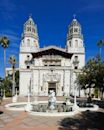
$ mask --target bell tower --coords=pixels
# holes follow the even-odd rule
[[[73,54],[71,62],[72,62],[72,65],[74,68],[73,64],[76,60],[78,63],[77,67],[75,66],[76,69],[81,69],[85,64],[85,49],[83,39],[82,29],[80,24],[75,17],[75,15],[71,23],[68,27],[67,39],[66,44],[66,50],[68,53],[72,53]]]
[[[72,53],[77,53],[79,52],[82,53],[80,52],[84,53],[84,49],[83,36],[81,26],[75,17],[74,15],[74,18],[71,23],[68,27],[67,39],[66,48],[67,52]]]
[[[20,48],[20,52],[35,52],[39,50],[39,41],[37,29],[37,26],[34,22],[31,16],[29,16],[29,19],[25,22],[23,31],[22,36],[21,44]]]

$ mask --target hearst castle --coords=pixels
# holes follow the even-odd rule
[[[76,81],[76,77],[78,73],[80,73],[81,68],[85,65],[85,50],[83,40],[83,36],[81,26],[79,22],[78,22],[76,18],[73,19],[71,23],[68,27],[68,31],[66,35],[66,43],[65,48],[61,48],[53,45],[42,48],[39,47],[39,42],[38,29],[36,25],[31,17],[29,17],[29,18],[25,23],[23,28],[23,32],[20,46],[19,61],[19,70],[20,74],[19,89],[19,95],[22,96],[26,96],[28,92],[29,91],[30,91],[32,95],[37,94],[40,96],[48,96],[48,94],[50,90],[54,90],[56,95],[57,96],[61,96],[66,95],[64,96],[74,95],[75,89],[77,93],[77,94],[83,96],[84,94],[83,90],[80,90],[80,88],[75,81]]]

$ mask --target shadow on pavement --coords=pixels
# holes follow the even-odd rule
[[[104,100],[93,100],[93,103],[99,106],[99,107],[104,109]]]
[[[83,112],[79,115],[75,117],[71,118],[66,118],[62,119],[59,123],[59,128],[57,129],[62,130],[104,130],[104,112],[96,112],[87,111]]]
[[[0,114],[3,114],[2,110],[1,112],[0,110]]]

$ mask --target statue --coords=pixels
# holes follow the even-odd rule
[[[50,110],[54,110],[55,108],[56,103],[56,99],[54,90],[50,90],[49,96],[49,100],[48,101]]]

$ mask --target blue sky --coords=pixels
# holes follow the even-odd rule
[[[86,48],[86,61],[90,58],[94,56],[99,52],[98,48],[96,44],[99,39],[104,39],[104,0],[0,0],[0,36],[5,35],[9,37],[10,41],[10,45],[8,49],[7,50],[7,67],[10,67],[10,64],[8,62],[10,55],[15,55],[18,62],[19,58],[19,49],[21,37],[21,34],[23,30],[23,25],[28,18],[29,14],[32,14],[32,16],[36,24],[37,24],[39,37],[40,41],[40,45],[41,47],[46,46],[51,44],[63,47],[65,47],[66,37],[68,26],[71,22],[73,18],[73,14],[76,14],[76,17],[82,26],[82,29],[84,37],[84,41]],[[3,54],[3,50],[0,46],[0,76],[4,76]],[[103,49],[103,58],[104,56],[104,47]],[[18,63],[17,61],[17,65],[18,67]]]

